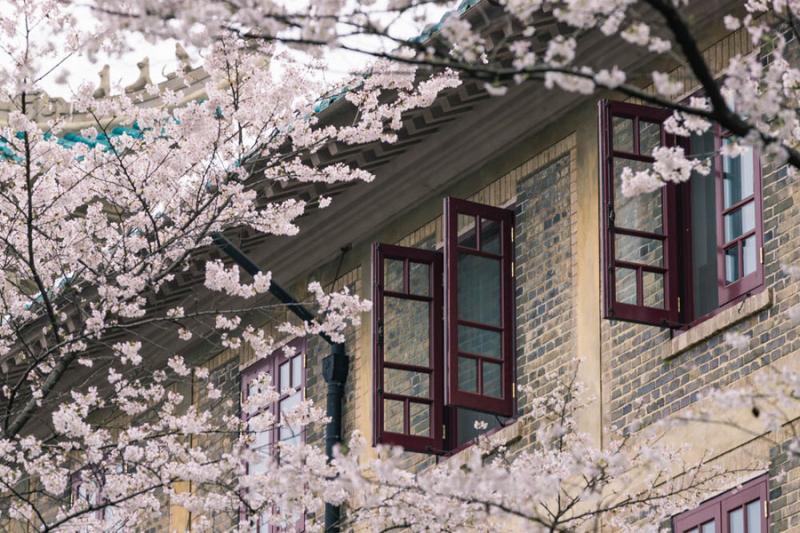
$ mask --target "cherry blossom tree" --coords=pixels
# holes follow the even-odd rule
[[[147,348],[135,334],[157,323],[185,342],[199,333],[196,320],[209,318],[223,347],[250,346],[259,358],[273,351],[273,339],[243,318],[271,285],[269,272],[243,281],[238,270],[209,259],[203,264],[204,287],[243,301],[236,308],[156,309],[152,305],[210,244],[213,235],[236,227],[270,235],[296,235],[301,214],[326,207],[328,198],[311,205],[297,198],[264,202],[258,192],[271,182],[371,181],[370,172],[341,165],[316,167],[309,156],[327,143],[393,142],[405,111],[429,105],[437,94],[469,76],[484,80],[489,93],[501,95],[509,84],[543,83],[549,88],[586,94],[609,88],[676,111],[669,128],[679,134],[703,132],[715,121],[768,156],[799,169],[797,95],[800,72],[784,57],[787,46],[782,27],[794,33],[800,4],[784,0],[747,2],[744,15],[724,17],[728,29],[744,26],[755,46],[769,46],[774,57],[767,67],[752,56],[734,58],[718,80],[705,62],[681,10],[691,1],[510,1],[497,4],[520,30],[498,45],[456,14],[431,31],[423,27],[437,2],[247,2],[94,0],[88,3],[101,24],[87,32],[68,2],[16,0],[0,11],[3,61],[0,73],[1,98],[15,104],[2,131],[4,161],[0,165],[0,363],[3,379],[0,401],[0,524],[23,523],[41,531],[128,530],[143,520],[166,513],[163,495],[193,513],[193,530],[211,529],[214,515],[229,514],[246,530],[262,515],[273,525],[286,526],[326,502],[346,505],[345,526],[368,523],[385,530],[455,531],[486,530],[516,519],[530,530],[572,531],[605,521],[622,530],[657,529],[658,522],[736,474],[680,462],[681,452],[658,444],[664,424],[634,435],[621,434],[600,451],[577,430],[572,414],[581,407],[580,385],[569,381],[533,403],[522,419],[534,437],[529,447],[515,454],[493,438],[481,438],[461,464],[454,460],[414,475],[402,469],[397,449],[380,448],[374,458],[357,434],[332,462],[313,444],[279,447],[280,462],[270,455],[263,473],[247,473],[248,441],[277,422],[264,407],[278,395],[264,374],[241,409],[247,421],[208,379],[208,372],[187,364],[183,354],[163,354],[167,367],[149,368]],[[164,105],[147,107],[128,94],[106,97],[85,84],[71,97],[72,113],[85,121],[77,144],[63,142],[68,119],[59,114],[45,122],[32,119],[32,107],[41,104],[41,84],[72,54],[125,50],[130,33],[156,39],[172,37],[203,50],[208,78],[202,99],[144,84]],[[678,54],[689,66],[706,95],[684,104],[671,99],[684,89],[666,73],[652,71],[655,95],[632,83],[619,65],[581,65],[578,34],[594,30],[655,55]],[[314,57],[336,49],[373,56],[368,70],[344,95],[358,110],[354,123],[344,126],[323,125],[311,111],[318,97],[330,90],[294,49]],[[370,305],[347,292],[327,294],[315,284],[310,288],[320,321],[283,328],[296,334],[323,333],[336,340]],[[651,171],[625,173],[628,195],[686,179],[705,165],[677,148],[662,149]],[[187,380],[206,382],[205,394],[230,410],[220,417],[189,405],[175,385]],[[535,49],[535,22],[546,13],[574,30]],[[296,428],[325,423],[323,412],[306,400],[280,423]],[[200,438],[228,438],[230,445],[220,453]],[[177,481],[192,482],[194,492],[175,491]],[[424,37],[409,41],[408,26]]]

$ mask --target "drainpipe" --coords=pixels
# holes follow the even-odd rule
[[[323,359],[323,376],[328,386],[326,413],[329,420],[326,426],[325,447],[328,460],[332,460],[334,447],[342,441],[342,403],[349,366],[349,360],[343,343],[336,343],[325,333],[318,334],[331,348],[331,353]],[[248,257],[224,236],[218,232],[211,236],[215,244],[239,266],[253,277],[262,270]],[[314,315],[273,280],[268,291],[304,322],[314,320]],[[325,503],[324,528],[325,533],[339,533],[341,512],[340,506]]]

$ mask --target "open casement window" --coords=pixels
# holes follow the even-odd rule
[[[427,453],[440,453],[444,450],[443,439],[443,391],[444,383],[442,321],[442,255],[436,252],[382,244],[376,244],[373,251],[374,279],[374,381],[375,385],[374,412],[375,416],[374,433],[376,443],[400,445],[406,450]]]
[[[695,509],[683,513],[673,518],[673,533],[768,533],[768,522],[767,489],[768,479],[766,475],[747,482],[740,488],[732,490],[708,500]]]
[[[672,114],[666,110],[618,102],[600,101],[600,118],[602,202],[601,218],[603,225],[605,316],[607,318],[674,327],[679,324],[677,233],[677,193],[675,184],[669,184],[653,192],[627,197],[622,194],[622,172],[627,166],[634,172],[648,169],[653,163],[652,151],[659,146],[672,146],[675,142],[674,136],[665,133],[662,122]]]
[[[514,410],[515,384],[514,329],[513,248],[512,237],[514,218],[512,211],[447,197],[444,202],[444,236],[445,240],[447,357],[446,404],[453,407],[472,409],[505,417],[512,417]]]
[[[253,433],[250,437],[248,448],[250,459],[246,464],[248,474],[256,474],[264,472],[268,461],[274,458],[279,460],[279,449],[274,445],[280,441],[284,445],[292,445],[304,441],[304,433],[299,429],[281,423],[281,415],[298,405],[303,398],[305,381],[304,361],[306,349],[306,340],[302,338],[293,340],[268,356],[254,363],[241,373],[241,398],[246,400],[256,393],[262,384],[271,383],[280,394],[277,401],[265,406],[259,413],[250,413],[242,412],[242,416],[245,421],[260,413],[269,412],[277,414],[277,426]],[[257,533],[299,532],[305,531],[305,520],[302,516],[291,528],[279,528],[268,524],[266,515],[257,520]]]

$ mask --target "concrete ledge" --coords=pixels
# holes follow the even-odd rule
[[[773,289],[767,289],[748,297],[735,305],[730,307],[675,337],[666,346],[663,359],[670,359],[709,338],[722,332],[733,325],[771,306],[773,301]]]

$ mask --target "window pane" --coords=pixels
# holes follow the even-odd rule
[[[501,318],[500,309],[501,295],[500,260],[462,253],[458,258],[458,318],[475,322],[497,326],[501,325]]]
[[[391,259],[386,259],[384,263],[384,290],[395,292],[404,292],[403,287],[403,267],[404,261]]]
[[[739,267],[738,246],[734,246],[725,250],[725,278],[727,283],[731,283],[740,278]]]
[[[459,214],[457,215],[458,239],[458,245],[474,249],[477,247],[475,227],[475,217],[469,215]]]
[[[481,225],[481,233],[480,246],[482,251],[501,255],[500,225],[497,221],[485,219],[480,219]]]
[[[684,533],[699,533],[698,530],[698,528],[694,528],[690,530],[688,530]]]
[[[661,132],[660,123],[655,123],[643,121],[640,120],[639,125],[640,154],[644,155],[651,156],[654,149],[661,145]]]
[[[410,402],[410,433],[414,435],[427,437],[430,436],[431,418],[429,405],[415,402]]]
[[[716,533],[716,526],[715,522],[711,521],[706,523],[702,525],[701,533]]]
[[[429,326],[430,322],[429,302],[425,302],[389,297],[384,298],[384,356],[386,361],[422,366],[430,366],[429,346],[430,338]]]
[[[464,326],[458,326],[458,341],[459,351],[469,352],[475,354],[490,356],[494,358],[501,358],[501,346],[502,338],[500,332]]]
[[[472,440],[479,435],[496,428],[500,426],[501,419],[495,415],[490,414],[463,408],[458,408],[456,416],[457,420],[456,424],[457,428],[456,438],[458,446]],[[486,429],[480,430],[475,428],[475,421],[484,423],[487,425]]]
[[[660,234],[662,233],[662,198],[661,189],[649,193],[645,193],[626,198],[622,192],[622,172],[625,167],[629,167],[634,173],[649,168],[652,164],[621,158],[614,158],[614,169],[615,173],[614,184],[614,196],[615,226]]]
[[[492,362],[484,361],[482,363],[483,395],[499,398],[502,398],[502,368],[500,364],[490,363]]]
[[[643,271],[643,284],[644,300],[643,302],[645,306],[661,309],[665,309],[664,288],[664,274],[645,271]]]
[[[616,259],[622,261],[644,264],[652,266],[664,266],[663,245],[662,241],[657,239],[651,239],[619,234],[615,234],[615,251]]]
[[[730,512],[729,513],[729,533],[744,533],[744,528],[743,509],[739,508]]]
[[[282,419],[279,431],[279,439],[283,441],[299,442],[301,428],[290,425]],[[290,411],[296,408],[299,404],[301,400],[301,393],[296,393],[280,401],[280,413],[282,414]]]
[[[384,410],[383,430],[389,432],[400,433],[404,433],[404,419],[403,421],[404,402],[397,400],[385,399],[383,400]]]
[[[691,228],[691,264],[694,316],[700,317],[718,308],[718,273],[716,197],[716,189],[713,171],[708,177],[694,172],[690,178]],[[701,136],[693,136],[691,142],[691,150],[693,154],[711,156],[714,150],[714,134],[709,132]],[[712,156],[709,160],[713,166],[714,159]]]
[[[755,234],[745,239],[743,243],[743,275],[746,276],[756,271],[757,254]]]
[[[477,393],[477,361],[469,358],[459,357],[458,360],[458,389],[463,391]]]
[[[753,230],[755,226],[755,202],[751,202],[724,216],[724,225],[725,241],[728,242],[736,238]]]
[[[302,382],[302,359],[303,355],[301,354],[296,356],[292,360],[292,387],[300,387]]]
[[[286,362],[280,365],[279,376],[278,391],[281,392],[291,387],[290,374],[290,362]]]
[[[753,171],[754,167],[752,147],[747,147],[744,153],[735,158],[723,157],[723,171],[724,175],[723,179],[724,207],[727,208],[744,199],[753,195],[754,189],[754,180]],[[725,138],[724,143],[729,144],[730,140]]]
[[[430,296],[430,279],[429,270],[430,268],[428,264],[411,262],[409,264],[409,280],[410,288],[409,293],[422,296]]]
[[[633,122],[631,119],[618,117],[612,117],[613,139],[613,149],[618,151],[633,152]]]
[[[615,269],[616,299],[617,302],[632,304],[637,304],[637,299],[636,276],[636,271],[632,269],[618,267]]]
[[[384,388],[387,393],[426,398],[430,398],[430,375],[423,372],[415,372],[397,369],[384,368]]]
[[[747,524],[748,533],[761,533],[761,500],[757,500],[746,504]]]

